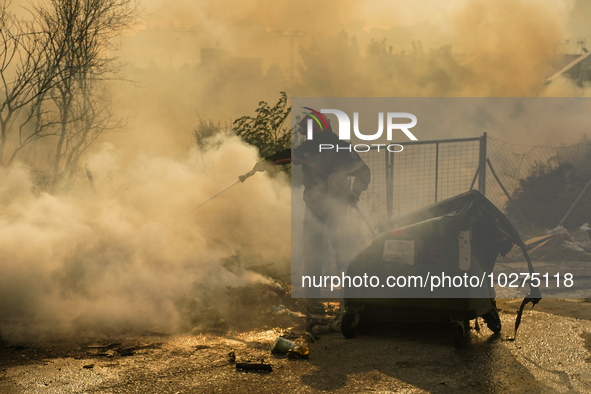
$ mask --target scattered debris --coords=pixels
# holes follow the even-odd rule
[[[135,344],[128,344],[124,346],[120,343],[110,343],[103,345],[98,344],[86,346],[87,349],[91,350],[94,356],[112,358],[116,356],[120,356],[122,357],[135,355],[137,351],[159,348],[163,344],[160,342],[153,342],[155,343]]]
[[[315,318],[310,320],[306,328],[306,332],[310,333],[313,339],[315,340],[319,339],[318,335],[331,332],[340,332],[340,325],[341,316],[335,317],[327,317]]]
[[[298,332],[291,330],[287,332],[282,334],[281,336],[286,339],[291,340],[297,339],[301,337],[302,337],[303,334],[299,334]]]
[[[302,313],[298,312],[294,312],[286,308],[286,306],[281,304],[277,306],[273,306],[274,312],[275,315],[280,316],[284,316],[292,318],[301,318],[306,316]]]
[[[109,343],[111,344],[103,345],[90,345],[86,347],[89,349],[111,349],[121,345],[121,343]]]
[[[278,354],[285,354],[294,348],[296,345],[295,343],[280,336],[275,340],[272,350],[271,348],[271,353]]]
[[[580,252],[585,252],[585,249],[581,246],[577,244],[574,242],[568,241],[564,241],[564,247],[565,249],[573,252],[577,252],[582,253]]]
[[[136,348],[132,347],[130,348],[126,348],[118,349],[117,351],[120,356],[131,356],[135,354],[135,352]]]
[[[236,363],[236,370],[248,371],[267,372],[272,372],[273,370],[271,365],[267,364],[265,364],[261,362],[262,363]]]
[[[184,317],[183,328],[195,335],[203,333],[209,333],[223,335],[232,330],[247,330],[271,325],[290,326],[296,325],[300,319],[305,319],[304,315],[288,309],[285,302],[290,300],[287,287],[275,282],[268,277],[268,282],[252,284],[248,286],[236,287],[227,287],[223,293],[209,294],[205,293],[199,297],[184,297],[176,301],[177,307]],[[211,305],[207,300],[212,298],[216,299],[215,305]]]
[[[537,260],[552,261],[558,258],[563,259],[572,259],[588,261],[591,260],[591,244],[588,232],[589,224],[584,224],[580,228],[570,231],[561,226],[548,230],[546,235],[538,236],[531,238],[525,242],[531,257]],[[514,255],[517,255],[516,250]]]
[[[230,351],[227,356],[228,357],[228,361],[230,364],[234,364],[236,361],[236,356],[234,351]]]
[[[304,359],[308,359],[309,357],[309,349],[308,347],[300,346],[298,345],[288,351],[287,354],[288,358]]]
[[[324,303],[315,301],[311,301],[309,300],[306,305],[307,312],[310,317],[321,317],[326,315],[326,306]]]
[[[320,338],[316,337],[309,332],[305,331],[301,336],[304,340],[310,343],[314,343]]]
[[[532,252],[541,247],[549,243],[553,240],[556,235],[557,234],[549,234],[545,235],[532,238],[526,241],[525,240],[526,247],[527,245],[528,251]]]
[[[567,230],[562,226],[559,226],[547,231],[547,234],[554,235],[558,235],[569,236],[569,234]]]

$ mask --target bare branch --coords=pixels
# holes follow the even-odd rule
[[[8,13],[8,2],[0,0],[0,129],[0,164],[10,164],[26,146],[41,140],[46,140],[54,144],[51,163],[53,175],[56,179],[59,173],[76,165],[80,156],[105,132],[119,125],[110,112],[106,81],[118,79],[119,68],[116,59],[109,54],[113,52],[113,38],[132,25],[138,14],[136,0],[46,0],[32,9],[33,20],[26,22],[19,20]],[[14,134],[12,151],[8,160],[4,160],[8,137]],[[16,119],[20,122],[19,127],[12,126]],[[49,140],[45,137],[57,137]],[[102,90],[104,94],[96,94]]]

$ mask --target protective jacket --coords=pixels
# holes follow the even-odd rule
[[[317,209],[324,209],[329,204],[350,201],[351,197],[356,198],[368,187],[371,177],[369,168],[352,148],[348,142],[340,140],[337,135],[331,132],[315,133],[313,139],[303,141],[300,145],[292,149],[286,149],[264,158],[269,162],[277,164],[291,164],[302,165],[304,192],[304,200],[307,206],[318,213]],[[326,149],[330,145],[333,149]],[[321,144],[323,148],[320,152]]]

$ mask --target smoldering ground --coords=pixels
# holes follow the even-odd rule
[[[258,174],[188,216],[183,216],[202,201],[233,181],[256,161],[256,151],[235,137],[218,136],[204,151],[194,150],[183,160],[152,157],[140,157],[129,162],[122,151],[108,145],[88,159],[88,166],[93,172],[98,195],[93,195],[88,187],[81,186],[62,194],[34,193],[30,176],[25,168],[17,166],[2,171],[0,198],[2,202],[0,248],[3,262],[0,266],[0,331],[5,338],[37,338],[60,333],[132,332],[149,329],[170,331],[187,326],[187,311],[180,303],[196,300],[200,309],[223,308],[227,288],[263,284],[274,286],[270,278],[242,269],[228,270],[222,264],[223,258],[239,252],[245,254],[259,253],[261,259],[289,272],[289,223],[290,201],[288,184],[285,179],[272,179],[263,174]]]

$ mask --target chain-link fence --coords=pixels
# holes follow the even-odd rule
[[[473,188],[479,190],[500,209],[505,212],[508,200],[520,185],[520,180],[525,179],[541,166],[550,167],[567,161],[585,177],[591,179],[591,142],[585,141],[575,145],[554,147],[543,145],[529,147],[511,144],[496,138],[489,138],[485,133],[482,137],[403,143],[404,151],[396,153],[371,151],[360,155],[372,171],[372,183],[360,202],[360,208],[368,217],[371,223],[376,224],[385,219],[403,214],[467,191]]]
[[[469,190],[473,187],[483,190],[479,181],[478,170],[485,156],[486,136],[482,137],[448,140],[407,142],[402,144],[404,148],[401,152],[371,151],[360,155],[372,171],[372,181],[368,190],[363,196],[360,206],[374,224],[386,219],[429,205]]]
[[[492,177],[487,177],[487,191],[486,196],[497,205],[500,209],[504,209],[508,198],[503,190],[503,186],[510,196],[520,184],[520,180],[527,178],[537,168],[541,166],[554,166],[560,163],[570,163],[584,176],[591,177],[591,165],[589,161],[591,154],[591,142],[585,141],[574,145],[553,147],[546,145],[527,146],[515,145],[499,139],[489,137],[487,146],[488,168],[489,174],[493,172],[498,177],[498,181]]]

